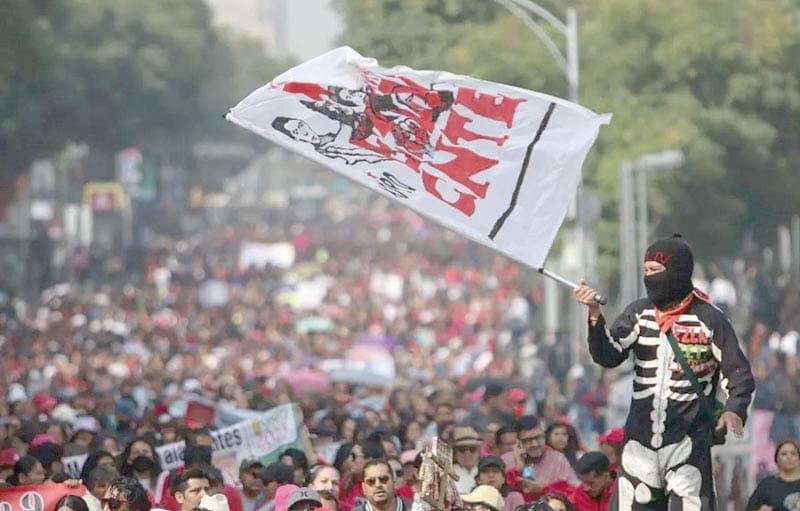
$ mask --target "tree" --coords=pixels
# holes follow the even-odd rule
[[[620,163],[642,154],[670,148],[683,148],[688,160],[682,169],[657,173],[650,178],[653,237],[682,231],[702,258],[732,256],[745,232],[753,232],[761,242],[773,242],[776,226],[800,211],[800,153],[800,125],[800,71],[795,64],[800,56],[799,8],[782,0],[724,0],[663,2],[655,0],[574,1],[580,20],[582,104],[598,112],[614,112],[613,124],[604,129],[584,168],[585,183],[603,199],[603,219],[594,226],[601,248],[603,274],[610,278],[618,261],[617,211]],[[565,97],[567,89],[563,76],[539,40],[518,20],[493,1],[425,0],[398,2],[359,0],[338,0],[347,20],[343,42],[387,65],[402,63],[414,67],[444,69]],[[557,14],[565,2],[540,2]]]
[[[197,140],[210,137],[218,140],[228,126],[221,115],[248,91],[272,77],[280,64],[267,58],[262,47],[217,32],[211,25],[211,15],[205,2],[187,2],[180,0],[145,0],[134,2],[119,0],[10,0],[13,4],[0,25],[0,174],[16,174],[24,171],[34,158],[51,156],[69,141],[89,143],[102,178],[110,177],[112,156],[119,150],[132,144],[172,162],[190,163],[192,147]],[[239,136],[237,130],[226,129],[232,138]]]

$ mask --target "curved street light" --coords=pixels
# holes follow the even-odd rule
[[[526,25],[539,39],[556,62],[566,79],[568,86],[568,99],[579,104],[580,88],[580,77],[578,31],[578,18],[576,9],[572,7],[566,8],[564,21],[547,9],[532,0],[495,0]],[[572,210],[576,213],[578,221],[573,238],[578,256],[577,267],[579,272],[584,271],[587,278],[594,278],[594,254],[586,254],[588,245],[584,221],[578,213],[583,195],[583,181],[581,177]],[[558,292],[554,290],[549,292],[546,282],[545,289],[545,322],[548,328],[559,328],[557,305],[547,298],[548,294]],[[572,304],[572,312],[571,331],[573,339],[577,339],[583,323],[581,316],[582,311],[576,304]],[[564,52],[542,27],[536,18],[547,23],[565,38]],[[553,307],[548,307],[548,303],[553,303]]]
[[[499,4],[503,6],[519,19],[538,37],[555,60],[567,80],[569,91],[569,99],[574,102],[579,102],[580,80],[577,10],[572,7],[566,8],[566,17],[564,22],[545,8],[531,0],[494,0]],[[561,51],[556,43],[545,31],[533,16],[535,15],[545,21],[565,37],[565,51]]]

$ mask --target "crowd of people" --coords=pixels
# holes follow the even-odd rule
[[[0,312],[0,475],[10,485],[68,481],[61,458],[88,454],[81,476],[91,508],[118,511],[153,507],[185,511],[200,507],[218,511],[206,497],[222,495],[230,511],[297,511],[321,507],[342,511],[385,511],[419,505],[421,451],[437,436],[453,444],[457,488],[465,507],[506,511],[548,503],[554,509],[604,509],[616,478],[633,375],[629,364],[610,370],[599,368],[562,333],[541,331],[538,323],[541,289],[516,264],[426,223],[415,214],[375,201],[349,214],[335,214],[322,207],[311,217],[304,211],[272,212],[268,222],[212,226],[191,236],[156,235],[135,258],[110,246],[79,254],[70,283],[51,286],[36,301],[16,303]],[[795,481],[797,444],[782,440],[800,438],[797,340],[800,327],[799,286],[759,261],[728,266],[728,272],[710,265],[695,278],[739,328],[756,375],[757,390],[750,427],[757,454],[750,460],[763,483],[753,496],[774,494],[775,485]],[[222,471],[212,465],[208,425],[186,424],[176,404],[193,395],[223,405],[261,411],[289,402],[298,403],[315,448],[339,444],[332,460],[311,452],[289,450],[274,464],[245,459],[237,474]],[[326,363],[365,345],[392,358],[394,377],[386,381],[334,378],[325,372]],[[240,249],[246,243],[290,243],[294,255],[288,264],[244,267]],[[178,440],[186,441],[185,469],[162,471],[155,447]],[[294,378],[298,371],[316,374],[318,385]],[[212,282],[221,291],[211,301],[202,299]]]

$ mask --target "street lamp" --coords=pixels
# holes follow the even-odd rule
[[[648,244],[648,223],[647,173],[654,170],[672,169],[682,166],[685,160],[683,152],[679,150],[666,150],[661,152],[644,154],[634,161],[624,161],[620,167],[620,219],[621,283],[620,290],[622,307],[645,293],[643,281],[643,269],[637,258],[643,254]],[[634,196],[633,183],[634,175],[636,173],[638,193],[638,227],[636,213],[634,207]]]
[[[532,0],[495,0],[525,24],[539,39],[558,65],[567,80],[569,100],[578,103],[580,92],[580,77],[577,10],[572,7],[567,8],[563,20]],[[583,184],[581,177],[572,210],[576,212],[578,224],[572,239],[576,248],[577,272],[585,272],[586,278],[591,278],[594,272],[592,268],[587,268],[587,264],[593,265],[595,257],[591,254],[587,255],[587,238],[583,217],[577,213],[582,204]],[[557,290],[553,281],[545,283],[545,325],[551,331],[559,328]],[[565,38],[564,52],[542,27],[536,18],[544,20]],[[577,303],[573,303],[572,308],[573,315],[572,328],[573,338],[577,339],[582,322],[580,309]]]
[[[541,41],[545,47],[558,64],[568,83],[570,100],[577,103],[579,99],[580,82],[579,67],[578,22],[576,9],[572,7],[566,8],[566,17],[563,21],[542,6],[530,0],[494,0],[519,18]],[[537,16],[547,22],[566,38],[565,52],[562,52],[553,40],[542,28],[532,15]]]

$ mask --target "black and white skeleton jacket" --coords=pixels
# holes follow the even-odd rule
[[[655,449],[680,441],[687,435],[708,434],[713,425],[699,419],[700,403],[696,394],[675,357],[665,334],[661,332],[656,322],[654,305],[647,299],[641,299],[630,304],[609,329],[601,315],[594,326],[589,325],[589,348],[594,361],[604,367],[615,367],[628,358],[629,352],[633,352],[635,370],[633,395],[625,430],[627,439],[635,439],[643,445]],[[707,395],[715,396],[719,385],[727,396],[723,410],[735,412],[744,421],[754,388],[754,382],[749,362],[741,349],[736,335],[729,321],[718,308],[695,296],[688,308],[677,318],[671,329],[688,364],[693,371]]]

